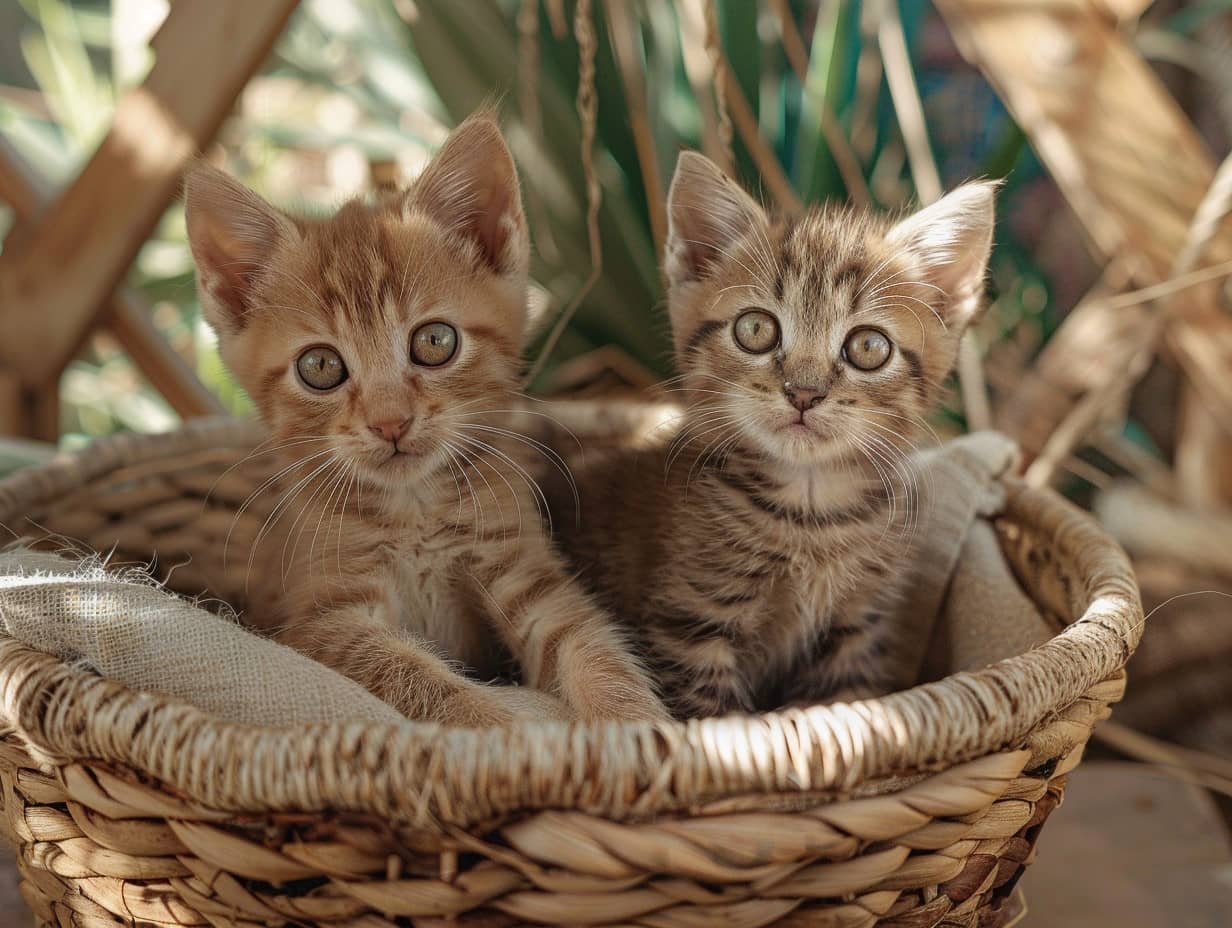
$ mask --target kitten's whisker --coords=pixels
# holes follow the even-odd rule
[[[336,495],[340,493],[345,479],[349,476],[350,470],[348,463],[343,461],[330,482],[328,493],[319,508],[318,518],[310,544],[306,563],[309,571],[314,569],[315,551],[321,529],[327,517],[333,510]],[[296,552],[293,548],[291,559],[293,564]],[[286,577],[284,573],[284,587]]]
[[[888,506],[886,528],[882,535],[882,541],[894,521],[896,512],[896,492],[890,479],[887,467],[880,452],[869,445],[864,437],[855,435],[852,440],[860,452],[874,469],[878,476],[886,495]]]
[[[289,547],[291,561],[293,561],[312,505],[320,494],[337,476],[343,470],[344,464],[340,459],[333,459],[330,464],[330,469],[325,472],[318,484],[301,507],[292,522],[283,544],[281,555],[281,577],[284,593],[287,576],[289,572],[288,553]],[[292,537],[296,541],[291,545]]]
[[[878,280],[878,275],[896,258],[901,255],[897,250],[891,250],[889,254],[885,257],[869,272],[865,276],[864,280],[852,295],[851,302],[854,304],[869,285]],[[880,285],[887,283],[904,274],[908,269],[904,266],[877,283]]]
[[[504,482],[515,504],[520,537],[522,522],[522,516],[520,504],[517,494],[504,476],[490,462],[485,460],[485,453],[493,450],[491,446],[478,440],[461,435],[454,436],[466,446],[479,449],[471,460],[475,468],[475,474],[484,484],[487,489],[489,496],[497,506],[501,521],[502,545],[507,543],[507,528],[505,514],[501,500],[479,466],[485,464]]]
[[[345,518],[352,488],[359,484],[358,468],[353,462],[350,466],[351,474],[346,491],[337,507],[338,517],[336,536],[336,555],[337,575],[340,579],[344,576],[342,561],[342,547]]]
[[[766,276],[767,281],[774,278],[773,268],[772,249],[763,251],[760,245],[754,245],[748,241],[747,230],[731,227],[728,216],[705,204],[695,204],[694,208],[700,213],[716,221],[717,225],[732,232],[733,251],[738,246],[746,246],[750,258]],[[751,276],[756,277],[731,251],[725,251],[713,241],[705,244],[741,265]],[[759,229],[764,237],[766,232]],[[692,242],[690,244],[703,244]]]
[[[902,294],[894,294],[894,295],[871,304],[865,312],[873,312],[891,308],[900,308],[908,310],[915,315],[915,311],[905,303],[889,302],[887,300],[900,299],[910,299],[926,307],[935,317],[944,331],[948,332],[948,325],[935,307],[926,301]],[[920,316],[916,315],[917,321]]]
[[[903,530],[903,537],[910,533],[913,537],[918,516],[918,506],[919,494],[917,477],[908,456],[898,447],[879,435],[869,435],[864,438],[871,444],[881,450],[883,455],[901,481],[904,495],[905,515]],[[883,429],[889,434],[894,434],[890,429]]]
[[[332,449],[327,448],[312,454],[304,458],[299,458],[267,478],[254,490],[244,500],[233,516],[224,540],[223,553],[223,567],[226,569],[230,539],[238,523],[250,505],[264,492],[284,476],[297,469],[325,455],[332,453]]]
[[[471,464],[472,460],[465,450],[458,448],[448,441],[442,441],[443,445],[458,457],[459,472],[467,486],[474,508],[474,529],[472,545],[477,548],[481,532],[486,534],[485,525],[485,519],[482,505],[466,470],[466,465]]]
[[[278,502],[259,530],[250,552],[245,580],[245,592],[249,590],[249,581],[256,554],[262,541],[266,536],[280,520],[286,509],[303,490],[315,477],[333,464],[335,460],[332,456],[316,468],[305,477],[299,480]]]
[[[520,504],[519,495],[503,472],[482,454],[476,457],[476,464],[485,466],[493,472],[506,488],[515,505],[517,531],[514,541],[515,546],[520,543],[524,524],[522,508]],[[498,508],[501,512],[502,524],[502,550],[506,550],[508,545],[508,528],[504,521],[504,511],[498,500]],[[549,533],[550,531],[550,516],[549,518]]]
[[[766,275],[764,270],[759,273],[754,271],[731,251],[720,247],[713,243],[684,239],[680,239],[687,244],[695,245],[700,247],[712,249],[727,259],[737,264],[752,278],[761,282],[764,289],[767,285],[765,281],[773,279],[772,275]]]
[[[716,431],[727,428],[730,424],[742,422],[743,418],[738,414],[732,414],[728,415],[712,416],[697,422],[682,432],[673,443],[669,450],[669,454],[665,466],[665,480],[676,460],[687,446]],[[697,431],[704,427],[705,431]]]
[[[454,534],[456,535],[463,519],[463,513],[462,508],[463,504],[462,491],[461,485],[457,479],[456,466],[454,462],[455,455],[450,449],[445,448],[445,461],[450,475],[455,487],[457,498],[458,508],[455,516],[456,524],[454,528]]]
[[[274,437],[268,438],[258,444],[248,453],[221,472],[218,478],[213,482],[204,499],[203,504],[208,502],[220,482],[235,469],[255,458],[279,452],[294,447],[318,441],[328,441],[330,436],[322,436],[295,439],[271,448],[263,448],[275,439]]]
[[[471,443],[496,456],[511,468],[524,482],[530,491],[541,516],[547,519],[550,532],[552,527],[551,522],[550,509],[546,496],[531,475],[517,462],[503,451],[488,443],[476,438],[465,437],[461,440]],[[521,515],[519,506],[519,527]],[[514,494],[515,503],[518,495]]]
[[[327,514],[334,512],[335,497],[341,493],[344,482],[351,476],[351,465],[346,461],[341,461],[333,477],[328,483],[329,488],[326,497],[319,508],[318,518],[310,544],[307,560],[307,564],[309,571],[313,569],[316,546],[321,529]],[[296,543],[291,552],[291,562],[293,566],[300,539],[297,535]],[[284,585],[286,577],[284,566]]]
[[[571,470],[562,456],[549,446],[530,437],[499,427],[474,424],[461,424],[455,427],[460,429],[481,431],[494,434],[524,445],[537,452],[549,461],[568,483],[575,507],[579,509],[581,505],[577,486]]]

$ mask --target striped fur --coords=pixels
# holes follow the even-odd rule
[[[354,200],[328,220],[306,220],[283,215],[216,170],[200,165],[186,181],[187,218],[203,305],[228,367],[252,396],[271,435],[260,451],[287,457],[280,508],[273,507],[253,543],[283,546],[282,575],[249,577],[253,622],[347,675],[414,718],[471,726],[503,724],[516,715],[656,719],[666,714],[619,630],[570,577],[538,519],[538,491],[527,475],[526,442],[502,426],[514,405],[526,317],[528,243],[513,162],[493,121],[478,116],[461,125],[408,193],[372,204]],[[297,375],[296,360],[312,346],[328,346],[342,356],[350,377],[330,392],[313,391]],[[411,334],[430,321],[452,325],[460,338],[454,356],[436,368],[412,361]],[[517,674],[528,687],[497,689],[474,678]]]
[[[583,508],[574,520],[566,497],[554,493],[560,538],[588,586],[638,635],[676,717],[693,717],[882,693],[892,684],[896,642],[885,618],[899,591],[916,521],[916,479],[905,456],[922,431],[956,357],[960,335],[978,311],[992,231],[993,186],[973,183],[899,223],[834,206],[814,209],[795,219],[773,219],[701,155],[684,154],[672,183],[666,266],[680,396],[686,408],[675,440],[655,449],[610,455],[577,468]],[[733,336],[737,318],[752,307],[774,314],[782,331],[779,345],[761,355],[742,350]],[[843,342],[860,326],[874,326],[894,344],[887,364],[872,372],[846,362]],[[821,397],[814,406],[795,407],[804,388]]]

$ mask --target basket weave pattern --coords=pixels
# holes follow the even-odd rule
[[[0,638],[0,827],[18,848],[25,898],[44,925],[397,925],[634,924],[656,926],[992,926],[1006,923],[1010,895],[1095,723],[1123,693],[1123,668],[1141,633],[1142,612],[1126,558],[1087,517],[1053,496],[1014,485],[998,528],[1007,558],[1036,600],[1070,627],[1040,648],[981,670],[860,704],[659,726],[531,724],[489,734],[422,724],[258,729],[220,722],[189,706],[127,689]],[[134,561],[163,556],[174,586],[237,600],[243,588],[221,551],[225,534],[243,551],[246,514],[231,528],[241,503],[269,472],[269,461],[244,457],[255,441],[249,428],[215,421],[162,437],[124,436],[0,485],[0,523],[74,538]]]

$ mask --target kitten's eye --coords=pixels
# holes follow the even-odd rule
[[[872,371],[881,367],[889,360],[892,350],[892,344],[887,336],[879,330],[871,328],[861,328],[850,333],[844,345],[843,354],[848,363],[861,370]]]
[[[303,383],[315,390],[328,391],[337,387],[347,379],[348,371],[340,355],[332,348],[317,346],[307,350],[300,355],[296,364],[298,374]]]
[[[435,322],[425,324],[414,331],[411,338],[410,352],[412,360],[419,364],[427,366],[440,366],[450,360],[456,352],[458,344],[458,334],[455,328],[445,323]]]
[[[770,313],[760,310],[748,310],[737,318],[734,328],[734,337],[738,345],[745,351],[756,354],[760,354],[773,350],[779,343],[780,334],[778,321]]]

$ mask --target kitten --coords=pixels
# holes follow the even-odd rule
[[[639,719],[667,717],[643,670],[629,654],[620,631],[568,575],[538,519],[535,496],[502,422],[514,401],[526,326],[529,243],[514,164],[495,123],[484,114],[461,124],[409,191],[372,204],[354,199],[327,220],[295,218],[277,210],[224,174],[202,164],[186,180],[186,218],[205,316],[217,332],[223,361],[251,395],[275,444],[294,454],[289,508],[303,509],[280,538],[291,562],[285,583],[272,570],[254,578],[250,615],[282,640],[346,674],[411,717],[462,726],[502,725],[518,714]],[[512,656],[531,690],[483,685],[459,673],[454,660],[489,678]]]
[[[794,702],[849,699],[882,694],[895,685],[896,647],[886,616],[903,581],[914,521],[914,478],[906,458],[955,361],[961,335],[979,310],[993,227],[994,184],[973,182],[898,223],[847,208],[817,207],[794,219],[774,219],[704,156],[683,153],[671,185],[665,267],[678,378],[687,405],[675,443],[593,460],[576,471],[582,502],[579,523],[559,494],[555,523],[583,579],[610,609],[630,622],[677,718],[769,709]]]

